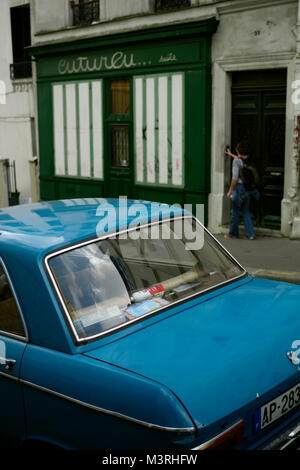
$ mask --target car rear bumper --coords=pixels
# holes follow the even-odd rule
[[[278,437],[265,445],[261,450],[295,450],[300,449],[300,419],[297,424],[290,425],[288,429],[287,429]]]

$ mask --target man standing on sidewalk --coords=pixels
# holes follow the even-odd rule
[[[232,178],[229,190],[227,196],[231,201],[231,205],[230,224],[229,233],[225,235],[225,238],[238,238],[239,226],[239,211],[242,210],[245,229],[245,239],[254,240],[255,236],[252,219],[249,208],[250,204],[250,195],[245,188],[241,177],[241,173],[244,163],[247,158],[247,152],[245,146],[240,142],[236,147],[237,155],[232,154],[229,148],[225,153],[233,158],[232,167]]]

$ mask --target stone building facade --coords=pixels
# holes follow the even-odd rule
[[[225,231],[229,215],[229,202],[226,197],[230,174],[230,160],[223,155],[226,145],[235,146],[238,141],[245,141],[260,173],[262,199],[253,209],[256,225],[293,238],[300,238],[299,185],[299,104],[300,100],[299,25],[300,6],[298,0],[239,0],[225,1],[203,0],[94,0],[88,1],[30,0],[33,24],[31,53],[36,62],[37,112],[39,128],[40,189],[42,199],[126,195],[130,197],[174,203],[203,203],[206,207],[206,224],[216,233]]]

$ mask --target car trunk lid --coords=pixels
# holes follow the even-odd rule
[[[255,279],[250,283],[233,284],[231,289],[216,291],[215,297],[204,296],[176,307],[177,313],[168,316],[162,315],[153,318],[152,324],[142,325],[133,333],[85,353],[91,357],[143,375],[166,386],[173,391],[186,407],[197,426],[208,425],[232,413],[286,381],[299,372],[287,357],[287,353],[300,330],[300,310],[299,301],[300,287],[261,279]]]

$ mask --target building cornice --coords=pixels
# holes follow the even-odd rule
[[[95,24],[80,26],[67,26],[63,29],[52,31],[45,30],[35,33],[33,40],[33,45],[44,43],[75,40],[79,40],[84,37],[102,37],[116,34],[136,31],[141,30],[147,30],[151,28],[161,28],[170,25],[186,24],[204,20],[211,17],[217,17],[216,5],[207,4],[200,6],[196,6],[181,10],[175,11],[171,13],[148,13],[125,17],[102,20]]]
[[[156,39],[180,38],[195,35],[212,34],[217,30],[218,22],[215,17],[210,17],[192,22],[183,22],[155,27],[131,30],[114,34],[99,36],[87,36],[69,39],[68,37],[62,40],[37,43],[27,48],[31,55],[36,56],[60,52],[73,52],[75,48],[77,50],[89,48],[119,45],[121,43],[125,44]]]

